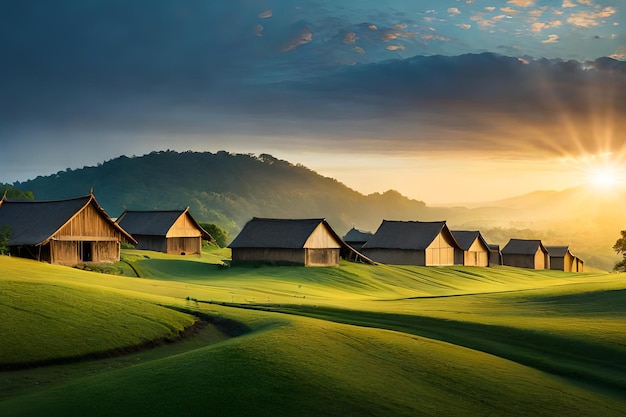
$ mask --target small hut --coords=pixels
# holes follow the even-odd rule
[[[503,265],[502,254],[500,248],[500,246],[496,244],[489,244],[489,266],[496,266]]]
[[[232,249],[232,260],[234,264],[245,262],[257,262],[311,266],[338,266],[342,249],[351,249],[336,233],[324,219],[285,219],[259,218],[255,217],[246,224],[239,234],[228,247]]]
[[[547,250],[540,240],[510,239],[506,246],[502,249],[503,265],[539,270],[550,269],[550,258]]]
[[[343,238],[344,241],[353,248],[359,252],[362,248],[362,247],[374,234],[368,231],[364,231],[357,229],[353,227],[353,228],[349,230]]]
[[[462,250],[458,243],[447,227],[445,221],[433,222],[405,221],[394,221],[384,220],[373,236],[362,248],[362,253],[377,262],[389,264],[427,266],[450,265],[455,264],[455,251]]]
[[[120,260],[120,242],[137,243],[131,235],[114,222],[97,202],[93,194],[79,198],[51,201],[9,200],[3,198],[0,202],[0,226],[8,226],[10,233],[8,244],[11,255],[33,259],[54,264],[75,265],[84,262],[114,262]]]
[[[584,261],[581,259],[577,257],[575,257],[575,259],[572,265],[572,272],[584,272]]]
[[[484,239],[479,231],[451,231],[452,234],[461,247],[461,250],[457,250],[455,257],[455,263],[460,265],[471,266],[489,266],[490,249],[487,243]]]
[[[573,254],[570,250],[568,246],[545,246],[549,253],[550,261],[550,270],[559,270],[567,272],[582,272],[582,260]]]
[[[117,219],[117,223],[132,235],[138,242],[137,249],[154,251],[178,255],[202,255],[202,240],[213,240],[212,236],[198,224],[189,211],[189,206],[183,210],[157,211],[126,211]]]

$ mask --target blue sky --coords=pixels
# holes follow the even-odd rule
[[[626,109],[626,4],[616,0],[505,1],[465,0],[421,1],[233,0],[229,1],[101,0],[86,1],[4,0],[0,4],[0,182],[11,182],[101,162],[120,155],[137,155],[163,149],[268,153],[309,167],[366,193],[394,188],[409,196],[431,202],[505,197],[537,189],[577,186],[600,162],[619,172],[625,152],[622,139]],[[472,182],[493,184],[479,196],[461,191],[451,198],[444,190],[451,188],[459,171]]]

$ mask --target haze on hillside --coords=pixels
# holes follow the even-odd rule
[[[624,143],[620,136],[626,129],[626,47],[623,4],[620,0],[536,1],[511,0],[498,6],[482,2],[392,0],[383,2],[369,1],[287,0],[207,2],[150,0],[89,2],[32,0],[0,2],[0,112],[3,116],[0,125],[0,182],[9,183],[98,163],[122,155],[139,155],[163,149],[267,154],[309,167],[365,194],[394,189],[414,199],[435,203],[493,201],[539,190],[563,190],[595,180],[598,171],[623,182]]]
[[[251,217],[308,218],[326,218],[337,232],[343,235],[352,227],[374,232],[383,219],[434,221],[447,220],[452,230],[480,230],[490,243],[505,245],[510,238],[542,239],[546,245],[570,245],[572,250],[584,259],[587,266],[610,270],[618,259],[611,248],[623,228],[623,217],[620,208],[626,206],[626,191],[616,188],[609,192],[594,185],[582,186],[560,191],[541,191],[510,199],[470,206],[433,206],[425,202],[409,198],[393,190],[365,195],[332,178],[322,176],[309,168],[265,154],[260,155],[200,152],[168,152],[155,152],[139,157],[120,157],[89,167],[65,171],[17,184],[20,189],[30,191],[40,200],[76,197],[94,190],[99,202],[112,217],[118,216],[125,210],[179,209],[188,206],[199,221],[216,223],[234,237]]]

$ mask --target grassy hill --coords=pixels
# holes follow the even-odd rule
[[[2,295],[2,333],[14,335],[0,342],[2,350],[16,344],[46,346],[49,342],[39,336],[46,327],[53,340],[75,321],[79,324],[105,315],[121,336],[111,339],[103,322],[100,341],[122,346],[123,336],[161,337],[196,320],[191,314],[239,324],[238,337],[206,335],[202,329],[190,339],[115,359],[103,359],[0,373],[0,408],[5,416],[113,415],[162,416],[197,414],[239,415],[318,415],[427,416],[446,415],[545,416],[622,415],[626,409],[626,338],[624,334],[626,280],[623,274],[574,274],[506,268],[470,268],[376,267],[346,263],[337,268],[269,267],[221,267],[221,260],[229,256],[227,250],[212,250],[200,258],[182,258],[150,252],[124,251],[124,260],[133,265],[142,278],[110,276],[4,257],[0,259],[0,291]],[[61,357],[75,348],[76,340],[60,337],[48,356]],[[57,324],[46,326],[19,318],[37,314]],[[70,301],[60,310],[57,295],[67,293]],[[86,325],[75,331],[88,337],[94,330]],[[24,293],[33,293],[30,301],[16,302]],[[158,323],[162,333],[150,331],[152,322]],[[188,311],[183,314],[164,306]],[[37,293],[43,302],[34,302]]]

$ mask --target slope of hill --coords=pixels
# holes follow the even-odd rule
[[[490,243],[503,245],[511,238],[541,239],[548,245],[568,245],[591,266],[610,270],[618,259],[610,248],[626,226],[619,211],[626,205],[626,193],[593,190],[582,187],[561,191],[540,191],[511,199],[471,207],[429,207],[423,202],[410,199],[393,190],[364,195],[331,178],[322,176],[305,167],[274,158],[270,155],[234,154],[222,151],[216,153],[159,151],[138,157],[122,156],[95,166],[63,171],[12,185],[24,191],[32,191],[37,199],[56,199],[84,195],[93,189],[99,201],[111,216],[118,216],[125,208],[139,210],[182,208],[188,206],[199,221],[216,223],[234,237],[251,217],[280,217],[293,218],[324,217],[341,235],[353,227],[374,231],[383,219],[432,221],[447,220],[450,227],[459,230],[481,230]]]
[[[554,416],[585,415],[622,416],[625,405],[625,336],[622,330],[626,311],[622,302],[626,284],[621,274],[571,274],[555,271],[531,271],[514,268],[475,268],[379,267],[346,263],[334,268],[273,267],[255,268],[221,268],[209,256],[194,260],[150,252],[126,251],[149,275],[143,279],[105,276],[81,271],[56,273],[65,268],[9,257],[0,261],[0,290],[39,283],[38,294],[48,300],[51,284],[57,292],[80,290],[92,304],[127,303],[121,310],[95,314],[114,318],[120,336],[144,334],[145,326],[131,323],[142,317],[164,322],[164,305],[239,324],[245,330],[236,337],[176,347],[163,346],[112,362],[108,359],[0,373],[0,408],[3,416],[129,415],[150,417],[197,414],[201,410],[222,416],[430,416],[453,415],[476,416]],[[44,335],[39,324],[20,320],[32,312],[47,318],[78,319],[86,314],[83,304],[70,301],[61,315],[53,303],[34,304],[26,301],[6,311],[3,334],[14,335],[4,343],[47,347],[49,338],[56,342],[52,355],[62,355],[77,345],[62,337],[68,326],[48,326]],[[93,334],[93,328],[71,329],[79,336]],[[102,335],[102,341],[115,342]]]
[[[125,208],[137,210],[178,208],[190,206],[192,213],[201,221],[214,222],[235,233],[252,217],[325,217],[340,233],[348,230],[353,224],[370,228],[377,227],[381,218],[427,217],[430,212],[423,202],[408,199],[393,191],[365,196],[330,178],[324,177],[300,165],[295,165],[268,155],[232,154],[225,152],[209,153],[164,151],[133,158],[122,156],[94,167],[62,171],[52,175],[14,184],[18,188],[32,191],[38,199],[56,199],[83,195],[93,189],[99,202],[111,216],[118,216]]]

